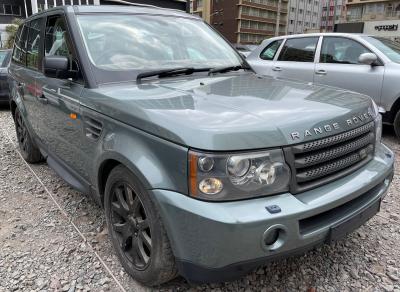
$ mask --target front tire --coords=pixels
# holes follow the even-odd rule
[[[104,200],[107,224],[112,243],[119,259],[126,271],[136,280],[146,285],[153,286],[162,284],[176,277],[177,273],[175,261],[166,232],[162,223],[158,210],[146,191],[135,176],[125,167],[121,165],[113,169],[110,174],[106,184]]]
[[[16,131],[20,152],[26,162],[30,163],[37,163],[43,160],[43,158],[38,148],[34,142],[30,134],[21,114],[17,106],[14,117]]]

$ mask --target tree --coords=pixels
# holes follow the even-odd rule
[[[24,19],[16,18],[12,21],[12,23],[6,26],[5,30],[8,36],[8,38],[5,44],[5,47],[8,48],[12,48],[14,43],[15,37],[19,26],[22,24],[23,20]]]

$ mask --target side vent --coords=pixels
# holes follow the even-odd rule
[[[85,134],[89,139],[96,140],[101,136],[102,128],[102,123],[94,119],[89,117],[85,117],[84,119],[85,127]]]

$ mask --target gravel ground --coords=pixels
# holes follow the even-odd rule
[[[0,110],[0,291],[144,291],[148,290],[130,278],[123,270],[114,253],[105,228],[105,219],[101,209],[92,199],[73,190],[44,163],[28,166],[21,158],[16,150],[15,132],[10,112],[5,107]],[[184,279],[179,278],[156,289],[164,291],[298,291],[400,291],[400,172],[397,168],[394,180],[388,195],[383,202],[381,212],[356,232],[331,246],[325,245],[302,256],[272,263],[235,282],[196,286],[189,285]],[[400,146],[390,128],[385,128],[383,141],[397,153],[397,166],[400,161]]]

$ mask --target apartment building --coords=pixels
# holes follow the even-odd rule
[[[398,39],[400,38],[400,0],[347,0],[347,13],[337,31],[349,30],[349,28],[357,28],[357,30],[351,32],[358,32],[380,36],[386,37],[390,37]]]
[[[291,0],[289,1],[287,29],[287,34],[294,34],[303,33],[308,31],[312,31],[319,30],[320,23],[321,19],[321,0]]]
[[[191,12],[200,16],[208,22],[225,36],[231,43],[252,44],[258,44],[263,40],[274,36],[286,34],[286,29],[288,10],[288,0],[193,0],[191,3]]]
[[[321,22],[320,29],[321,31],[330,32],[334,31],[335,25],[336,24],[340,23],[346,12],[346,0],[321,0],[322,7],[321,18]]]

